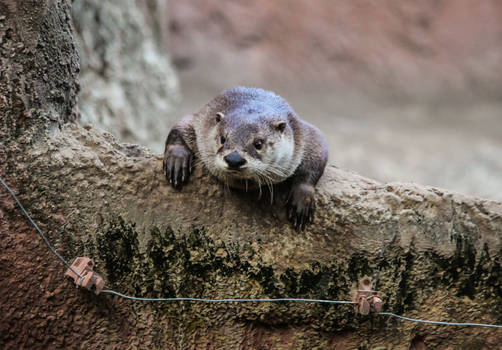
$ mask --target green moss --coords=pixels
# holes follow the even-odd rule
[[[134,223],[127,223],[120,217],[106,225],[105,229],[102,233],[97,235],[96,240],[96,250],[100,260],[104,262],[109,282],[113,285],[120,281],[130,280],[131,274],[135,269],[135,262],[139,255],[138,233],[136,232]]]
[[[348,261],[334,260],[328,263],[315,262],[303,270],[287,269],[281,272],[273,265],[263,264],[249,244],[216,242],[211,239],[213,235],[202,228],[194,228],[185,233],[176,232],[169,227],[162,229],[153,226],[143,252],[138,251],[138,235],[134,225],[119,218],[107,225],[105,230],[96,240],[100,260],[104,262],[111,283],[127,280],[119,289],[137,295],[155,297],[172,297],[176,296],[197,297],[292,297],[343,300],[350,298],[351,291],[363,276],[371,276],[377,283],[376,288],[383,292],[387,310],[399,313],[415,310],[430,290],[438,290],[440,286],[445,285],[462,295],[469,295],[473,297],[500,297],[501,266],[498,260],[491,259],[486,246],[476,264],[474,247],[467,241],[457,242],[458,253],[448,259],[428,253],[429,257],[418,256],[413,246],[405,252],[397,243],[388,248],[384,259],[378,256],[371,260],[360,254],[353,254]],[[171,315],[174,320],[183,319],[179,326],[184,327],[202,320],[213,326],[222,321],[212,319],[219,309],[228,308],[229,312],[222,315],[252,322],[260,320],[275,326],[290,322],[295,322],[326,330],[347,330],[359,327],[358,323],[368,323],[380,327],[390,321],[383,318],[355,317],[352,309],[344,306],[323,304],[229,304],[159,303],[151,305],[156,312]]]
[[[350,259],[348,265],[348,269],[347,273],[353,281],[357,281],[363,276],[369,276],[373,274],[373,270],[370,267],[369,261],[364,255],[360,254],[353,254]]]
[[[439,283],[450,289],[455,289],[458,296],[466,296],[472,299],[478,297],[480,293],[486,295],[487,289],[492,290],[489,285],[496,280],[492,280],[488,284],[488,276],[492,275],[489,269],[497,265],[490,257],[486,245],[480,253],[479,258],[476,263],[476,258],[477,250],[469,239],[458,235],[455,237],[457,250],[451,258],[445,258],[435,253],[424,253],[425,257],[432,262],[434,272],[442,277],[436,279]]]
[[[400,265],[404,263],[404,267],[401,271],[399,282],[397,288],[396,304],[394,305],[393,310],[398,313],[402,313],[410,309],[414,309],[415,303],[416,289],[416,285],[412,285],[413,277],[413,267],[415,259],[415,255],[414,251],[411,246],[409,251],[404,255],[404,261],[395,265]]]

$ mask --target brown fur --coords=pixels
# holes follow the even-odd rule
[[[232,187],[245,188],[260,187],[266,185],[271,188],[274,184],[289,180],[291,184],[287,205],[288,218],[297,227],[303,228],[312,218],[314,203],[314,188],[323,172],[327,161],[328,153],[325,139],[317,128],[298,118],[293,110],[285,100],[271,92],[259,89],[239,87],[224,92],[211,101],[197,113],[185,117],[172,128],[167,138],[163,164],[167,179],[174,187],[179,188],[188,181],[194,156],[199,158],[212,174]]]

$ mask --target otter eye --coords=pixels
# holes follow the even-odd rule
[[[262,149],[263,144],[263,140],[259,139],[254,142],[254,147],[258,150]]]
[[[217,114],[216,112],[216,116],[215,119],[218,124],[224,117],[224,114],[222,112],[218,112]]]
[[[283,132],[285,130],[286,126],[286,122],[284,121],[280,121],[278,122],[274,125],[276,129],[280,132]]]
[[[221,136],[220,139],[220,143],[223,144],[224,144],[226,140],[225,136]]]

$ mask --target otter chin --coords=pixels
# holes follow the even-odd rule
[[[180,189],[189,179],[194,158],[198,158],[210,173],[229,186],[242,189],[268,187],[288,180],[291,185],[286,207],[288,218],[295,227],[303,229],[312,219],[314,210],[314,189],[326,166],[328,155],[326,142],[321,132],[314,126],[300,119],[291,107],[284,99],[272,92],[255,88],[237,87],[223,92],[202,108],[199,112],[186,116],[172,128],[167,138],[164,154],[163,167],[167,181],[174,187]]]

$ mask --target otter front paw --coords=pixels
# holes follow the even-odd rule
[[[299,185],[294,185],[290,192],[286,206],[288,219],[293,225],[297,229],[301,230],[305,229],[306,224],[311,222],[314,210],[314,192],[315,194],[314,186],[307,184],[297,184]]]
[[[166,146],[164,154],[163,166],[163,170],[165,173],[167,181],[174,187],[180,187],[188,181],[191,171],[193,157],[193,153],[189,148],[182,144],[177,143],[175,144],[171,144]]]

